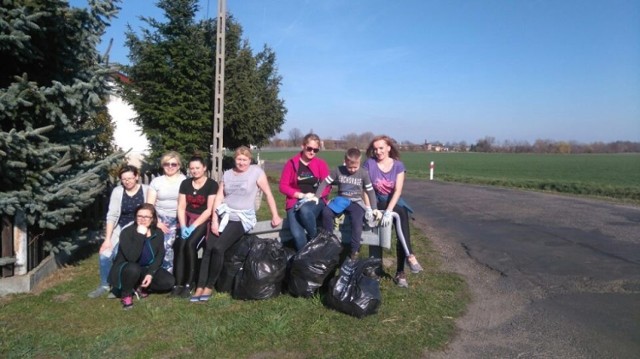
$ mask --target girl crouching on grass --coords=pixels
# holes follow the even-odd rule
[[[174,278],[169,272],[162,268],[163,260],[165,253],[163,232],[157,226],[157,215],[153,205],[146,203],[136,208],[134,220],[136,224],[124,228],[120,235],[119,249],[109,274],[109,281],[113,291],[120,294],[123,309],[129,309],[133,307],[133,293],[144,299],[150,291],[157,292],[169,291],[174,283]]]

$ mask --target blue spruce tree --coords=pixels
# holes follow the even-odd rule
[[[45,233],[51,250],[58,248],[73,249],[75,242],[83,237],[79,216],[105,189],[109,169],[118,162],[123,154],[109,154],[108,138],[102,146],[97,143],[98,135],[110,130],[110,121],[103,120],[106,113],[105,100],[109,92],[107,82],[109,71],[101,65],[96,47],[106,27],[118,9],[112,0],[90,0],[88,9],[71,8],[65,0],[3,0],[0,16],[0,215],[9,216],[23,213],[32,234]]]

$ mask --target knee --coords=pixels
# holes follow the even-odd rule
[[[134,263],[127,263],[122,270],[123,275],[129,277],[134,277],[138,276],[139,277],[141,273],[141,269],[140,266]]]

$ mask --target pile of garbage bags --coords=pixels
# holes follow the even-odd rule
[[[233,298],[244,300],[262,300],[274,297],[286,292],[296,297],[310,298],[322,288],[327,290],[325,297],[328,306],[342,312],[359,318],[376,313],[381,303],[380,287],[375,272],[381,265],[380,259],[353,260],[347,257],[336,277],[335,272],[340,262],[340,256],[343,249],[340,239],[331,232],[322,231],[297,253],[285,247],[277,240],[260,238],[255,236],[245,236],[227,251],[222,272],[215,286],[218,291],[231,293]]]

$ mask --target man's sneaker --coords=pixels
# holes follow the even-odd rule
[[[89,293],[88,292],[88,297],[94,299],[100,297],[108,292],[109,292],[110,288],[109,286],[99,286],[98,288]]]
[[[415,255],[411,254],[413,255],[408,256],[406,260],[406,261],[408,264],[412,273],[418,273],[422,271],[423,271],[423,269],[416,259]]]
[[[107,299],[116,299],[117,297],[112,291],[110,292],[109,293],[107,297]]]
[[[399,287],[404,288],[408,288],[408,284],[405,273],[404,272],[401,272],[397,273],[394,279],[395,284]]]
[[[131,295],[129,295],[122,298],[121,301],[124,310],[128,310],[132,308],[133,306],[133,296]]]

